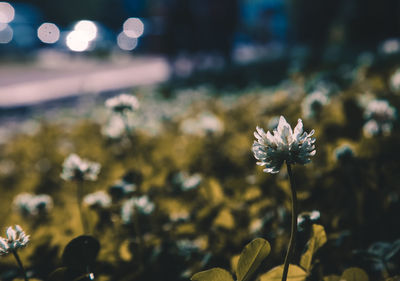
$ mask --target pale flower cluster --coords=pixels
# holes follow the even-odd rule
[[[44,213],[48,213],[52,209],[53,205],[53,200],[49,195],[43,194],[36,195],[28,193],[20,193],[14,198],[13,203],[14,209],[24,216],[37,216]]]
[[[120,95],[107,99],[105,103],[106,107],[112,110],[113,112],[118,113],[132,112],[138,109],[139,107],[139,102],[137,98],[135,96],[126,94],[120,94]]]
[[[364,118],[368,121],[364,125],[363,132],[366,137],[370,137],[378,135],[390,135],[392,130],[393,124],[397,117],[397,112],[395,108],[389,104],[389,102],[385,100],[372,100],[367,106],[364,114]]]
[[[101,165],[98,163],[90,161],[86,159],[81,159],[77,154],[71,154],[64,160],[63,165],[63,170],[61,174],[61,178],[67,181],[76,180],[86,180],[93,181],[97,180],[98,175],[100,171]]]
[[[327,92],[328,91],[323,91],[317,90],[307,95],[304,100],[302,104],[302,108],[303,116],[306,118],[312,118],[319,114],[322,110],[323,106],[329,103],[329,98]]]
[[[96,191],[98,192],[91,193],[86,195],[83,200],[84,204],[92,208],[100,208],[104,209],[110,207],[111,205],[111,197],[104,191]]]
[[[201,174],[197,173],[190,175],[186,172],[178,172],[180,173],[176,174],[173,180],[175,184],[177,184],[180,186],[181,190],[185,191],[189,190],[194,189],[199,186],[203,178],[202,178]]]
[[[144,195],[140,197],[134,197],[124,202],[122,206],[121,213],[121,218],[124,223],[127,224],[131,223],[133,219],[134,213],[137,211],[143,214],[147,215],[153,212],[153,211],[155,207],[154,203],[149,200],[148,196]]]
[[[396,92],[400,92],[400,69],[397,69],[393,75],[391,76],[390,81],[390,86],[392,90]]]
[[[256,165],[265,166],[264,172],[271,173],[278,173],[285,160],[288,164],[305,164],[311,162],[310,157],[316,154],[315,145],[315,138],[310,137],[314,134],[314,129],[309,133],[303,132],[303,124],[300,118],[293,132],[291,127],[287,122],[283,116],[281,116],[277,127],[272,134],[268,131],[266,132],[261,128],[257,126],[256,131],[254,134],[257,140],[253,142],[252,150],[256,159],[260,161]]]
[[[14,229],[11,226],[7,228],[6,233],[6,238],[0,237],[0,256],[2,255],[6,255],[13,252],[20,248],[25,247],[29,241],[29,235],[26,235],[25,233],[19,225],[15,225]]]
[[[187,118],[181,123],[180,128],[183,133],[191,135],[204,136],[211,134],[217,135],[223,132],[224,128],[223,122],[214,114],[210,112],[204,112],[193,118]]]

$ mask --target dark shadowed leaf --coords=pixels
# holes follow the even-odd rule
[[[221,268],[214,268],[209,270],[208,270],[197,273],[196,274],[192,276],[191,280],[194,281],[233,281],[231,274],[227,271]]]
[[[246,281],[250,279],[250,278],[258,268],[260,265],[269,254],[271,249],[269,242],[266,240],[261,238],[257,238],[246,245],[241,254],[237,265],[237,269],[236,273],[238,281]]]
[[[341,280],[350,281],[369,281],[369,278],[366,272],[363,270],[359,268],[353,267],[354,268],[349,268],[344,271],[341,277]]]
[[[62,257],[63,264],[68,268],[81,270],[85,271],[88,265],[93,265],[97,257],[100,248],[100,244],[97,239],[91,236],[82,235],[70,241],[65,248]]]

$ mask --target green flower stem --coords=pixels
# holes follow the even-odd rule
[[[16,250],[13,250],[12,252],[21,270],[25,281],[29,281],[28,280],[26,273],[26,272],[20,259],[18,254],[17,254]]]
[[[84,234],[88,234],[89,232],[89,228],[88,223],[83,213],[82,209],[83,191],[83,186],[82,181],[78,181],[77,184],[77,194],[76,192],[78,208],[80,216],[82,227]]]
[[[295,243],[297,234],[297,212],[298,214],[297,205],[297,198],[295,186],[290,164],[289,165],[286,161],[287,166],[287,170],[290,182],[291,192],[292,211],[291,220],[291,232],[289,244],[284,263],[283,275],[282,276],[282,281],[286,281],[289,267],[290,260],[291,260],[293,256],[294,248]]]

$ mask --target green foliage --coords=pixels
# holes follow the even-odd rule
[[[260,238],[256,238],[248,244],[244,248],[239,258],[236,268],[236,273],[237,281],[248,281],[259,268],[259,267],[269,254],[271,249],[269,242],[264,239]],[[228,281],[233,280],[231,275],[226,270],[219,268],[216,268],[201,272],[194,275],[191,280],[196,281]]]
[[[300,262],[300,266],[301,266],[308,272],[312,271],[311,270],[312,264],[312,260],[313,256],[318,249],[324,245],[327,241],[326,233],[325,232],[324,227],[320,225],[315,224],[313,225],[312,226],[312,232],[310,240],[308,241],[307,248],[306,252],[302,254]]]
[[[302,268],[296,265],[290,264],[289,267],[288,273],[287,280],[292,281],[302,281],[306,280],[307,274]],[[282,280],[283,270],[283,264],[272,269],[266,273],[260,276],[260,281],[272,281],[276,280],[277,281]]]
[[[227,271],[221,268],[214,268],[209,270],[208,270],[197,273],[190,279],[193,281],[233,281],[231,274]]]
[[[347,269],[342,273],[341,280],[350,281],[369,281],[369,278],[365,271],[359,268],[353,267],[354,268],[349,268]]]
[[[257,238],[248,244],[243,250],[240,256],[237,267],[236,275],[238,281],[248,281],[269,254],[271,249],[269,242],[261,238]]]

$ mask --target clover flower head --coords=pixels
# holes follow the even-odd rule
[[[174,179],[173,179],[175,183],[177,183],[183,191],[194,189],[199,186],[202,180],[202,178],[201,174],[197,173],[190,175],[188,173],[184,172],[179,172],[179,173],[175,175]]]
[[[99,208],[103,209],[107,208],[111,206],[111,198],[106,192],[102,191],[96,191],[98,192],[91,193],[86,195],[83,200],[84,204],[90,207],[91,208]]]
[[[298,215],[297,220],[298,227],[301,232],[307,224],[314,223],[320,219],[320,213],[318,210],[314,210],[310,212],[302,212],[302,213]]]
[[[397,69],[393,75],[391,76],[390,81],[390,86],[392,90],[396,92],[400,92],[400,69]]]
[[[8,227],[6,231],[6,238],[0,237],[0,256],[2,255],[6,255],[18,249],[26,246],[29,241],[29,235],[26,235],[25,233],[19,225],[15,225],[15,227]]]
[[[364,125],[363,130],[364,136],[369,137],[380,135],[390,135],[392,130],[393,124],[397,117],[397,112],[395,108],[389,104],[389,102],[385,100],[372,100],[367,106],[364,114],[364,118],[368,120]]]
[[[122,137],[125,134],[126,130],[126,126],[122,117],[114,114],[111,117],[107,124],[102,128],[102,134],[112,139],[118,139]]]
[[[137,98],[135,96],[126,94],[121,94],[117,96],[107,99],[105,103],[106,107],[110,108],[113,112],[118,113],[132,112],[138,109],[139,107],[139,102]]]
[[[109,192],[113,198],[117,199],[118,200],[124,197],[132,194],[136,189],[136,185],[133,183],[126,181],[122,179],[122,180],[117,181],[116,183],[109,188]]]
[[[148,196],[144,195],[140,197],[134,197],[124,202],[123,206],[122,204],[121,215],[122,221],[126,224],[128,224],[132,222],[134,213],[137,211],[143,214],[147,215],[153,212],[153,211],[155,207],[154,203],[149,200]]]
[[[212,135],[217,135],[222,133],[224,129],[224,125],[220,118],[211,112],[206,111],[193,118],[188,118],[183,121],[180,126],[181,131],[185,133],[185,134],[201,136]]]
[[[391,38],[382,42],[380,48],[381,53],[388,55],[396,54],[400,52],[400,40],[396,38]]]
[[[322,91],[317,90],[313,92],[306,96],[302,104],[302,106],[303,116],[307,118],[311,118],[318,114],[322,109],[323,106],[329,103],[329,98],[327,93],[329,92],[320,90]]]
[[[53,205],[53,200],[49,195],[43,194],[36,195],[28,193],[20,193],[14,198],[13,203],[14,209],[24,216],[37,216],[41,214],[48,213],[52,209]]]
[[[99,163],[88,161],[90,160],[82,159],[76,154],[70,154],[64,161],[63,166],[63,170],[61,174],[61,178],[67,181],[76,180],[88,180],[93,181],[97,180],[98,175],[100,171],[101,166]]]
[[[334,150],[334,154],[337,161],[346,161],[354,157],[354,153],[352,148],[349,145],[345,144],[343,145],[338,147]]]
[[[379,122],[390,122],[395,120],[396,118],[397,113],[395,108],[389,104],[389,102],[385,100],[372,100],[367,106],[367,107],[364,113],[364,117],[367,119],[374,119]]]
[[[314,134],[314,129],[309,133],[303,132],[303,124],[300,118],[293,132],[291,127],[287,122],[283,116],[281,115],[278,126],[271,134],[268,130],[267,133],[261,128],[257,126],[254,136],[258,139],[254,141],[252,148],[255,157],[258,161],[256,165],[265,166],[264,172],[269,173],[278,173],[285,160],[289,164],[306,164],[310,162],[310,157],[316,154],[315,145],[315,138],[310,137]]]

